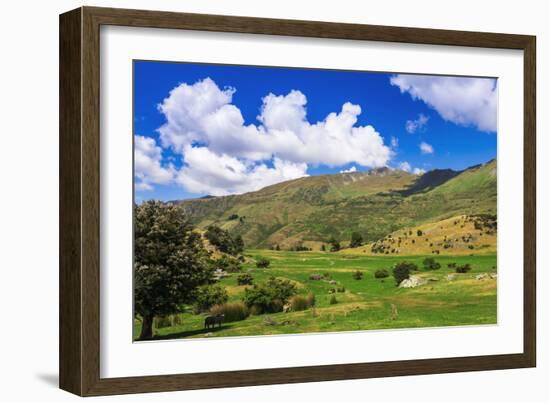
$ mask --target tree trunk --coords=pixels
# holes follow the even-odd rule
[[[153,325],[154,315],[145,315],[142,320],[142,324],[141,333],[139,339],[142,340],[148,340],[152,339],[153,333]]]

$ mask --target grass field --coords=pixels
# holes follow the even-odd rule
[[[424,256],[371,256],[324,252],[297,252],[262,250],[247,250],[246,255],[250,257],[264,256],[272,260],[269,268],[257,269],[251,259],[244,264],[243,271],[252,274],[255,284],[265,281],[271,276],[290,279],[297,285],[300,294],[315,293],[316,307],[301,311],[250,316],[245,320],[223,324],[221,328],[203,330],[204,315],[195,315],[189,306],[178,317],[180,324],[154,329],[156,339],[241,336],[299,333],[347,331],[465,325],[495,324],[497,320],[497,290],[496,279],[476,280],[476,275],[483,273],[496,273],[496,254],[448,256],[437,256],[436,260],[441,264],[440,270],[425,272],[421,270],[414,275],[432,279],[425,285],[411,289],[397,288],[393,276],[383,279],[374,279],[374,272],[378,269],[387,269],[390,273],[393,265],[404,260],[416,263],[421,269]],[[221,280],[220,284],[226,287],[231,302],[241,300],[246,286],[238,286],[236,281],[237,273]],[[473,270],[465,274],[456,274],[455,280],[447,281],[447,275],[453,273],[455,269],[447,268],[447,263],[470,264]],[[324,280],[309,280],[310,274],[325,274]],[[365,274],[361,280],[354,279],[352,275],[357,269]],[[139,335],[141,324],[137,319],[134,324],[134,336]],[[330,294],[329,289],[343,286],[346,291]],[[330,305],[330,298],[336,295],[337,303]]]

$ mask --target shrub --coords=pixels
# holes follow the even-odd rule
[[[389,277],[389,272],[385,269],[378,269],[380,270],[376,270],[374,274],[374,277],[378,279]]]
[[[264,257],[261,257],[261,256],[256,259],[256,267],[261,268],[265,268],[269,267],[270,263],[270,260]]]
[[[224,287],[216,284],[199,287],[197,291],[195,297],[195,302],[194,309],[196,313],[204,312],[209,310],[213,305],[219,304],[223,304],[228,301],[228,296],[227,292]]]
[[[229,232],[211,224],[206,230],[204,235],[212,245],[216,246],[221,252],[227,253],[233,255],[237,255],[243,252],[244,248],[244,243],[242,237],[239,235],[233,238]]]
[[[228,255],[224,255],[217,259],[212,262],[214,269],[220,269],[227,272],[233,273],[241,271],[242,269],[241,263],[239,259]]]
[[[251,309],[255,313],[278,312],[282,311],[284,305],[297,291],[296,286],[288,280],[284,279],[284,280],[271,277],[267,282],[245,289],[244,302],[249,309]]]
[[[434,258],[430,257],[426,258],[423,261],[424,270],[430,270],[428,271],[437,270],[441,268],[441,264],[437,262]]]
[[[397,285],[398,285],[404,280],[409,278],[412,271],[416,271],[418,269],[416,265],[414,263],[406,262],[402,262],[395,265],[393,271],[393,275],[395,279]]]
[[[363,238],[361,234],[357,232],[353,232],[351,235],[351,238],[350,247],[353,248],[361,246],[363,242]]]
[[[336,304],[338,303],[337,299],[335,295],[332,295],[329,301],[329,304]]]
[[[253,277],[251,274],[247,273],[241,273],[237,278],[237,284],[240,285],[252,285],[253,283]]]
[[[358,270],[356,271],[352,274],[352,277],[356,280],[361,280],[363,277],[363,272],[362,272]]]
[[[472,270],[471,265],[469,264],[463,264],[465,265],[457,266],[455,270],[456,272],[457,273],[466,273]]]
[[[249,311],[247,307],[244,303],[239,301],[240,302],[230,302],[213,306],[210,310],[210,315],[218,315],[223,314],[225,322],[230,322],[243,320],[247,318],[249,314]]]
[[[339,293],[344,293],[345,291],[345,287],[339,287],[335,290]]]
[[[290,310],[295,311],[302,311],[307,309],[315,305],[315,299],[314,294],[311,293],[306,296],[296,295],[290,298],[289,302]]]
[[[458,265],[454,262],[453,263],[449,263],[447,264],[448,268],[454,268]]]
[[[340,242],[333,237],[329,240],[330,247],[330,251],[332,252],[336,252],[340,250],[341,249]]]
[[[419,237],[423,235],[423,233],[419,228],[417,231],[417,236],[419,236]]]

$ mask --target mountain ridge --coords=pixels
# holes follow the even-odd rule
[[[304,177],[271,185],[256,191],[238,195],[204,197],[197,199],[179,200],[170,202],[179,206],[200,229],[214,224],[242,236],[248,247],[273,247],[290,248],[301,244],[317,249],[332,237],[343,241],[349,239],[352,232],[360,232],[367,242],[372,242],[401,228],[435,221],[458,215],[479,214],[496,214],[496,159],[459,171],[444,169],[433,170],[419,175],[385,167],[372,169],[368,171],[321,175]]]

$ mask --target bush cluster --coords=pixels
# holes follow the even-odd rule
[[[289,298],[295,295],[297,291],[296,286],[288,280],[271,277],[267,282],[255,285],[253,287],[245,289],[244,301],[245,305],[250,309],[252,314],[259,314],[264,313],[279,312],[283,310],[283,306],[288,302]]]
[[[395,279],[397,286],[404,280],[409,278],[412,271],[417,271],[418,269],[416,264],[404,261],[399,263],[394,266],[393,271],[393,275]]]
[[[378,279],[385,278],[389,277],[389,272],[385,269],[378,269],[380,270],[376,270],[374,274],[374,277]]]
[[[262,256],[256,258],[256,267],[261,268],[265,268],[269,267],[270,263],[270,260],[264,257],[260,257]]]
[[[243,252],[244,248],[244,243],[242,237],[238,235],[234,237],[227,231],[213,225],[206,228],[205,236],[211,244],[215,246],[222,252],[230,254],[235,256]]]
[[[433,257],[427,257],[429,258],[425,258],[423,261],[424,270],[430,271],[437,270],[441,268],[441,264],[436,261]]]
[[[467,263],[468,264],[461,265],[456,267],[455,271],[457,272],[455,273],[466,273],[472,270],[471,265]]]
[[[223,255],[218,259],[213,260],[212,264],[215,269],[220,269],[227,272],[232,273],[238,272],[242,270],[242,266],[240,260],[232,256],[227,255]]]
[[[243,273],[237,276],[237,284],[240,285],[252,285],[253,283],[253,276],[249,273]]]
[[[213,285],[200,286],[196,292],[195,299],[194,311],[197,313],[205,312],[209,310],[213,305],[218,305],[226,303],[228,299],[228,295],[226,290],[222,285],[213,284]]]
[[[352,274],[353,279],[357,280],[361,280],[363,277],[363,272],[362,272],[358,270],[356,271]]]

